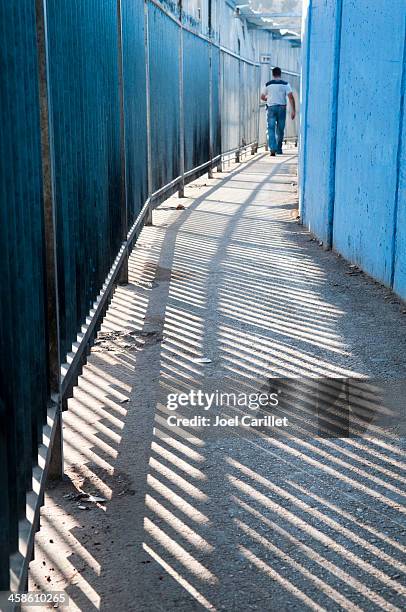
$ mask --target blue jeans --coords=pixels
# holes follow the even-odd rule
[[[273,105],[267,108],[268,141],[269,149],[278,153],[282,153],[282,145],[284,136],[284,132],[286,120],[286,105]]]

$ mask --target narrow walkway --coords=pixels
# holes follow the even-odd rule
[[[403,456],[394,422],[385,439],[308,436],[268,435],[262,429],[246,436],[230,432],[190,436],[184,428],[168,431],[164,401],[166,394],[192,389],[265,389],[271,377],[325,377],[327,389],[335,377],[369,377],[395,385],[405,375],[406,310],[392,295],[332,253],[324,251],[296,221],[296,158],[293,150],[282,158],[260,155],[209,180],[202,178],[186,189],[187,199],[170,198],[154,214],[154,226],[144,228],[130,261],[131,284],[118,288],[65,419],[67,481],[48,492],[31,573],[31,588],[67,591],[71,598],[70,610],[137,612],[206,610],[405,610],[405,545]],[[300,390],[301,410],[312,427],[313,386]],[[82,491],[108,500],[97,502],[79,496]],[[292,422],[298,422],[298,407],[291,405]]]

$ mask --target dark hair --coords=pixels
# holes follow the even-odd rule
[[[274,67],[272,70],[272,75],[275,77],[280,77],[281,75],[281,69],[278,67]]]

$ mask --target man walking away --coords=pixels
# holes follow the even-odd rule
[[[275,66],[272,70],[273,79],[266,83],[266,87],[261,94],[261,99],[267,103],[268,143],[271,156],[275,156],[276,153],[282,154],[282,147],[286,118],[287,99],[288,97],[291,105],[291,118],[294,119],[296,114],[295,101],[291,87],[288,82],[281,79],[281,69]]]

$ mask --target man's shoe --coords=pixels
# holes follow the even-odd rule
[[[276,152],[271,150],[270,155],[272,156],[276,156]]]
[[[281,150],[277,150],[277,154],[280,155],[284,154],[283,153],[283,151]]]

